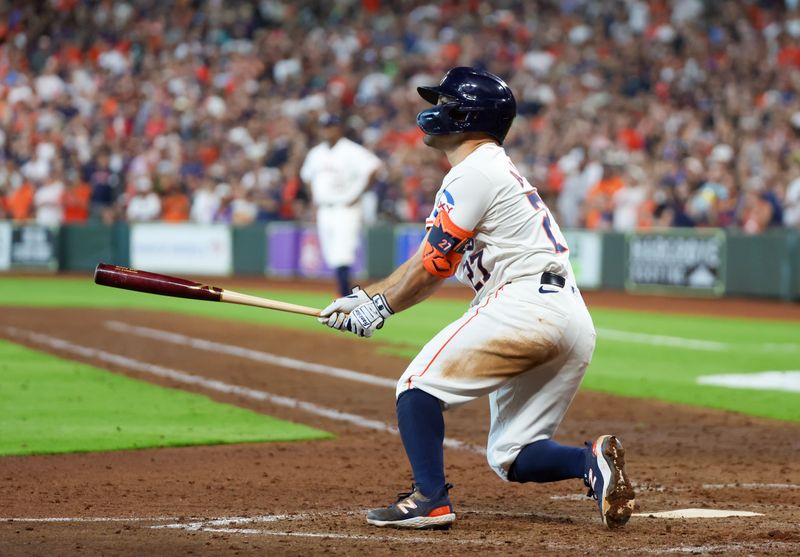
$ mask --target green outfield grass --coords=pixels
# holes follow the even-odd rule
[[[101,451],[158,447],[273,441],[289,441],[329,438],[331,434],[302,425],[280,420],[179,390],[162,388],[0,340],[0,455],[22,455],[54,453]]]
[[[778,390],[735,389],[696,384],[702,375],[800,370],[800,322],[753,320],[741,318],[673,315],[593,308],[592,313],[598,332],[597,349],[583,388],[633,397],[648,398],[735,411],[753,415],[800,422],[800,393]],[[317,331],[323,334],[340,334],[322,329],[313,318],[253,308],[161,297],[95,286],[88,275],[85,280],[44,278],[0,278],[0,305],[67,307],[113,307],[167,311]],[[464,301],[432,299],[395,317],[371,340],[378,350],[410,358],[440,328],[460,315],[467,308]],[[247,292],[315,307],[323,307],[330,299],[330,295],[293,291],[288,288]]]

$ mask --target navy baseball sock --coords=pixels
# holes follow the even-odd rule
[[[439,399],[419,389],[411,389],[404,392],[399,396],[396,407],[399,431],[408,457],[411,464],[415,483],[420,492],[427,497],[436,496],[445,485],[443,449],[444,431],[444,420]]]
[[[520,482],[549,482],[575,478],[583,478],[585,474],[587,449],[561,445],[549,439],[545,439],[531,443],[523,448],[509,470],[508,477],[509,481]]]
[[[339,291],[341,296],[346,296],[351,293],[350,282],[350,266],[340,266],[335,269],[336,278]]]

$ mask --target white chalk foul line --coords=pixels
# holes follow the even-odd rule
[[[548,499],[559,501],[559,500],[568,501],[586,501],[591,499],[587,495],[583,494],[569,494],[565,495],[551,495]]]
[[[280,530],[253,527],[261,524],[288,521],[304,521],[314,516],[331,518],[336,517],[344,517],[363,516],[363,511],[356,511],[344,512],[339,511],[327,513],[305,513],[261,516],[253,517],[232,517],[201,521],[181,522],[149,526],[154,529],[173,529],[200,532],[287,537],[340,539],[349,540],[384,541],[414,543],[442,543],[441,536],[414,536],[370,534],[353,534],[327,531],[323,532],[314,531]],[[497,542],[488,541],[484,539],[452,539],[448,537],[447,543],[490,545]]]
[[[127,522],[135,523],[166,522],[171,524],[156,525],[155,528],[183,528],[197,524],[207,524],[213,526],[224,526],[258,522],[265,523],[286,520],[303,520],[312,515],[302,513],[288,514],[265,515],[250,517],[243,517],[239,516],[202,519],[195,517],[159,516],[137,516],[123,517],[119,516],[105,517],[0,517],[0,523],[6,522],[33,523],[104,523]],[[335,514],[348,515],[357,514],[354,512],[344,512]],[[336,513],[327,513],[332,516]]]
[[[717,352],[746,349],[767,352],[800,352],[800,344],[792,344],[770,343],[749,345],[745,344],[737,344],[663,335],[650,334],[605,328],[597,328],[597,333],[600,340],[604,340],[628,342],[658,346]]]
[[[800,393],[800,371],[792,370],[783,371],[767,371],[748,373],[704,375],[696,378],[697,384],[709,385],[740,389],[771,390],[776,390]]]
[[[227,394],[232,394],[285,407],[301,410],[322,417],[396,435],[400,434],[396,427],[383,422],[292,398],[242,386],[234,385],[180,371],[155,364],[151,364],[128,357],[76,344],[56,337],[12,327],[6,327],[5,331],[12,336],[26,339],[45,346],[63,351],[157,376]],[[447,437],[444,442],[445,447],[481,454],[485,454],[485,448]]]
[[[140,326],[136,326],[117,321],[107,321],[106,326],[110,329],[116,331],[170,343],[187,346],[197,349],[249,359],[255,361],[285,368],[325,375],[362,383],[385,387],[395,388],[398,381],[352,370],[305,361],[261,351],[189,336],[164,330]]]
[[[402,536],[353,534],[326,532],[281,531],[264,529],[244,528],[202,528],[198,531],[210,533],[215,533],[285,537],[337,539],[356,541],[415,543],[424,543],[470,545],[497,545],[505,542],[482,539],[460,539],[449,536],[445,540],[440,536],[434,534],[428,537],[418,536]]]
[[[763,513],[748,511],[702,508],[687,508],[685,509],[677,509],[666,511],[635,513],[631,516],[637,517],[652,518],[675,519],[682,519],[687,518],[694,519],[717,518],[746,517],[764,516]]]
[[[661,335],[646,334],[627,331],[603,328],[597,328],[598,338],[602,340],[623,341],[644,344],[710,351],[725,351],[728,347],[727,343]]]
[[[782,483],[769,483],[744,482],[740,483],[705,483],[700,486],[702,489],[713,490],[725,490],[729,489],[736,490],[770,490],[775,489],[779,490],[788,489],[800,489],[800,484]],[[690,487],[677,487],[651,484],[632,482],[633,486],[637,492],[646,492],[673,493],[690,491],[694,489]],[[552,496],[552,498],[558,497],[566,499],[571,496]]]
[[[295,521],[302,522],[314,517],[327,518],[346,518],[363,516],[363,511],[323,511],[321,512],[276,514],[249,517],[187,518],[157,516],[151,517],[46,517],[42,518],[8,517],[0,518],[0,523],[116,523],[121,522],[145,524],[147,528],[190,531],[196,532],[307,538],[336,539],[359,541],[414,543],[443,543],[443,536],[433,532],[426,536],[415,535],[411,532],[406,535],[384,535],[375,530],[375,534],[354,534],[326,531],[305,531],[278,529],[274,530],[258,526],[270,524],[277,526],[281,523]],[[657,546],[645,547],[638,545],[634,548],[615,547],[615,553],[636,554],[674,554],[725,553],[736,551],[796,548],[794,543],[777,541],[736,542],[700,545]],[[506,544],[504,540],[458,538],[449,534],[445,543],[464,545],[491,545]],[[461,512],[465,514],[530,518],[532,514],[473,509]],[[565,554],[585,551],[585,545],[550,542],[545,547]],[[164,524],[146,524],[154,522],[168,522]],[[637,516],[648,516],[643,513]]]
[[[800,489],[800,484],[776,483],[741,483],[713,484],[709,483],[707,484],[702,484],[702,489],[752,489],[756,490],[761,489]]]
[[[103,523],[128,522],[134,523],[139,522],[152,522],[175,521],[181,520],[181,517],[156,516],[154,517],[0,517],[0,523]]]
[[[760,541],[758,542],[736,542],[721,544],[693,545],[687,545],[652,547],[623,548],[618,546],[613,548],[613,554],[654,555],[697,554],[717,554],[722,555],[729,554],[735,551],[757,551],[760,555],[769,550],[796,549],[796,544],[792,542],[770,541]],[[571,554],[584,553],[588,550],[584,546],[551,542],[546,544],[547,548],[563,554]]]
[[[290,514],[265,515],[250,517],[226,517],[211,519],[180,521],[174,521],[171,523],[151,526],[151,528],[158,529],[179,529],[193,531],[203,530],[209,528],[224,528],[230,526],[250,525],[261,523],[268,523],[281,521],[304,520],[310,517],[312,514],[304,513]],[[344,516],[355,514],[352,512],[337,513]]]

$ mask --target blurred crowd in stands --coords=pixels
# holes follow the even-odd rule
[[[481,66],[505,78],[517,96],[519,113],[506,142],[507,149],[565,227],[625,230],[670,226],[735,227],[754,234],[773,227],[800,227],[800,8],[797,1],[597,0],[401,0],[261,1],[218,0],[9,0],[0,4],[0,218],[44,223],[174,221],[244,223],[313,218],[308,190],[297,174],[308,148],[316,143],[320,113],[341,114],[350,137],[376,152],[385,163],[366,203],[368,220],[423,222],[447,168],[445,159],[422,144],[414,116],[426,106],[416,93],[417,84],[435,84],[454,65]]]

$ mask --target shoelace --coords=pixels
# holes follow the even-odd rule
[[[415,492],[415,488],[412,484],[412,491],[408,492],[401,492],[397,494],[397,498],[396,503],[397,503],[411,496]]]
[[[397,494],[398,499],[397,497],[396,504],[403,500],[412,496],[416,491],[416,485],[412,482],[411,491],[409,492],[402,492]],[[453,485],[447,482],[444,487],[445,491],[449,494],[449,490],[453,488]]]

